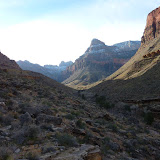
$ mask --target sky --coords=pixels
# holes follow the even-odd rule
[[[90,45],[92,39],[96,38],[102,41],[107,45],[112,45],[121,42],[131,40],[141,40],[145,26],[148,13],[160,6],[159,0],[0,0],[0,51],[10,58],[17,61],[20,60],[25,60],[42,65],[48,64],[57,65],[62,61],[73,61],[83,54]]]

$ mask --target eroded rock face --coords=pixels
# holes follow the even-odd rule
[[[160,33],[160,7],[156,9],[149,13],[147,18],[147,22],[144,33],[141,40],[142,41],[142,45],[149,43],[150,41],[157,37]]]

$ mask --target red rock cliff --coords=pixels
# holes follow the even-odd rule
[[[147,22],[144,33],[141,40],[142,45],[146,44],[155,38],[160,34],[160,7],[156,9],[149,13],[147,18]]]

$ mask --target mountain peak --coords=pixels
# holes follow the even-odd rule
[[[142,44],[143,45],[148,43],[158,36],[160,33],[160,7],[158,8],[157,8],[148,14],[147,19],[146,27],[145,28],[144,33],[141,40]]]
[[[99,45],[100,44],[105,45],[105,43],[95,38],[93,40],[92,38],[91,45]]]

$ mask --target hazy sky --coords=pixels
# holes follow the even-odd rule
[[[16,60],[28,60],[34,63],[38,63],[42,65],[47,64],[59,64],[63,60],[65,61],[74,60],[84,53],[93,38],[97,38],[109,45],[129,40],[140,40],[144,30],[147,16],[149,12],[158,7],[159,7],[159,0],[0,0],[0,51],[10,58]]]

